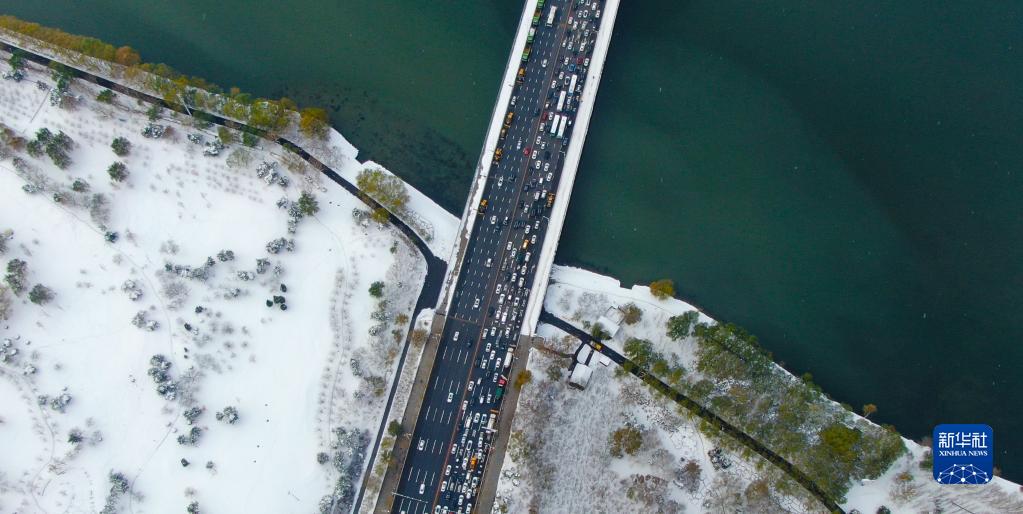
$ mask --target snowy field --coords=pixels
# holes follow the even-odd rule
[[[496,509],[502,512],[642,512],[733,512],[737,508],[747,512],[820,512],[821,506],[778,470],[755,455],[745,455],[721,447],[716,435],[699,429],[699,422],[630,375],[617,376],[613,362],[608,368],[592,359],[593,374],[585,391],[569,387],[567,380],[571,357],[558,356],[575,352],[580,342],[551,326],[541,324],[537,332],[547,340],[543,348],[532,350],[528,367],[534,379],[521,394],[512,437],[499,484]],[[555,267],[545,304],[547,310],[573,324],[587,329],[607,313],[607,309],[633,303],[643,310],[642,318],[634,325],[625,325],[607,344],[621,351],[626,337],[650,339],[657,351],[673,355],[691,371],[695,359],[692,345],[675,342],[664,336],[667,319],[696,308],[677,299],[657,300],[644,285],[624,290],[617,280],[575,268]],[[876,480],[854,484],[843,507],[849,512],[874,513],[882,505],[894,512],[955,512],[961,507],[977,513],[1023,512],[1023,494],[1019,485],[997,478],[988,486],[951,487],[934,484],[929,467],[920,467],[926,448],[905,439],[909,451]],[[610,456],[609,439],[614,431],[626,426],[636,428],[642,435],[642,448],[634,455]],[[712,460],[709,456],[716,447],[722,452]],[[713,321],[700,314],[700,321]]]
[[[52,106],[37,80],[53,86],[49,71],[30,68],[25,81],[0,80],[0,121],[7,130],[0,168],[0,230],[11,230],[4,239],[3,270],[26,289],[18,295],[8,292],[10,307],[2,326],[0,378],[0,512],[184,512],[191,503],[203,512],[317,512],[323,497],[335,491],[342,507],[366,466],[364,455],[373,444],[398,355],[426,269],[421,257],[396,231],[367,220],[362,204],[344,190],[286,156],[280,148],[261,141],[262,149],[229,144],[216,156],[202,155],[217,132],[190,127],[191,119],[164,114],[153,123],[167,128],[160,138],[143,137],[148,106],[118,95],[110,105],[94,101],[101,88],[74,80],[69,92],[81,98],[65,107]],[[45,154],[34,158],[10,138],[34,139],[41,128],[70,137],[70,164],[62,171]],[[318,212],[301,214],[296,203],[304,191],[318,200]],[[116,183],[107,172],[113,162],[123,162],[128,177]],[[116,156],[110,145],[119,136],[131,143],[127,155]]]

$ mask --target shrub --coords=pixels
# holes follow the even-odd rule
[[[127,178],[128,172],[124,163],[120,162],[114,162],[108,167],[107,172],[111,179],[117,182],[121,182]]]
[[[394,436],[392,437],[397,437],[403,433],[403,428],[400,422],[396,420],[392,420],[388,425],[387,431],[389,435]]]
[[[515,388],[520,389],[525,385],[531,383],[532,379],[532,374],[530,370],[524,369],[517,374],[515,382]]]
[[[383,295],[383,289],[385,285],[383,281],[377,281],[372,283],[369,289],[369,294],[376,298],[381,298]]]
[[[642,434],[638,429],[626,426],[613,432],[610,437],[610,452],[612,456],[620,458],[625,454],[634,455],[638,452],[642,445]]]
[[[633,325],[639,322],[642,318],[643,311],[634,303],[629,303],[622,307],[623,317],[623,322],[628,325]]]
[[[54,295],[53,291],[49,288],[41,284],[36,284],[29,293],[29,299],[33,304],[42,305],[47,303],[53,299]]]
[[[670,317],[667,322],[667,335],[673,340],[679,340],[688,337],[692,333],[692,329],[699,317],[698,311],[688,311],[680,315]]]
[[[329,118],[326,111],[320,108],[304,108],[300,114],[300,127],[301,132],[309,137],[321,139],[327,135]]]
[[[112,103],[115,96],[112,90],[105,89],[99,93],[96,98],[99,102],[110,104]]]
[[[669,279],[663,279],[651,283],[649,287],[651,293],[657,298],[663,300],[675,295],[675,290],[673,281]]]
[[[130,152],[131,144],[126,138],[122,137],[116,137],[112,142],[111,147],[114,153],[118,156],[126,156]]]
[[[311,216],[316,214],[319,209],[318,203],[313,195],[305,191],[303,191],[298,201],[298,207],[301,213],[306,216]]]

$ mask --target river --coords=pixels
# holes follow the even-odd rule
[[[719,318],[746,326],[793,373],[809,372],[838,401],[879,406],[875,420],[893,424],[908,437],[925,436],[938,423],[989,423],[996,432],[999,465],[1009,479],[1022,480],[1023,416],[1016,408],[1023,386],[1023,207],[1023,60],[1023,6],[1017,3],[902,0],[897,2],[660,0],[630,4],[620,13],[557,260],[598,270],[633,284],[670,276],[683,296]],[[226,86],[331,108],[334,124],[368,157],[383,163],[452,210],[460,213],[521,6],[516,2],[322,1],[265,2],[176,0],[52,0],[46,3],[0,0],[0,12],[137,48],[146,60],[159,61]]]

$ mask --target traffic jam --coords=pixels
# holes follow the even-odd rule
[[[538,0],[516,75],[516,82],[499,135],[483,197],[477,208],[477,233],[469,250],[463,281],[455,296],[455,315],[483,327],[473,367],[460,398],[449,392],[447,402],[461,401],[455,438],[445,462],[434,512],[471,513],[495,433],[501,401],[509,385],[507,376],[529,296],[538,257],[556,195],[556,189],[599,26],[602,5],[600,1],[569,0],[565,2]],[[477,341],[472,336],[464,343],[469,351]],[[420,439],[417,450],[425,451],[426,441]],[[451,340],[458,342],[461,334],[455,330]],[[421,484],[419,493],[424,494],[426,486]]]

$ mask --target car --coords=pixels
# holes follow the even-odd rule
[[[546,177],[549,183],[552,180],[553,172],[548,172],[547,177]]]
[[[462,506],[464,501],[464,494],[460,494],[458,500],[458,506]],[[465,466],[462,467],[465,468]]]
[[[538,135],[536,138],[536,144],[540,144],[542,140],[542,135]]]
[[[420,451],[422,451],[425,447],[425,440],[421,438],[418,443],[417,449]]]
[[[447,403],[452,403],[454,396],[453,392],[449,392],[447,398]]]
[[[442,482],[440,490],[441,492],[445,492],[447,489],[447,480],[443,481]],[[448,466],[448,471],[450,471],[450,466]]]
[[[547,163],[544,163],[543,171],[546,172],[548,172],[550,168],[550,162],[545,162]],[[547,179],[548,181],[550,180],[550,176],[549,174]],[[547,155],[548,155],[549,158],[549,152]]]
[[[541,150],[543,150],[546,148],[547,142],[545,141],[543,141],[540,145]],[[550,154],[549,150],[548,152],[545,152],[545,159],[549,159],[550,155]]]
[[[519,287],[522,287],[524,282],[524,278],[520,278],[518,282]],[[525,265],[522,266],[525,267]]]
[[[419,494],[424,494],[425,490],[425,482],[423,483],[421,483],[419,489]]]
[[[449,476],[451,472],[451,465],[447,465],[445,471],[445,476]],[[443,488],[442,489],[443,491]]]
[[[558,77],[558,81],[560,81],[564,80],[565,76],[565,72],[564,71],[560,71]],[[566,57],[565,64],[567,65],[568,63],[568,59],[570,59]]]
[[[547,59],[543,59],[541,63],[541,67],[546,69],[548,61]]]
[[[485,267],[490,268],[492,265],[492,258],[487,258],[487,260],[485,262]]]
[[[534,228],[537,229],[539,229],[540,224],[540,220],[536,220]]]
[[[459,338],[460,332],[461,331],[456,331],[453,336],[453,341],[457,342]]]
[[[480,304],[480,298],[478,297],[476,297],[473,304],[473,308],[478,308]],[[490,261],[488,258],[488,263],[487,267],[491,267],[489,265],[489,261]],[[457,341],[457,339],[454,340]]]
[[[517,95],[513,95],[510,101],[511,106],[514,106],[516,102],[517,98]]]
[[[512,248],[512,243],[510,240],[507,244],[506,249],[506,251],[510,251]]]
[[[464,400],[462,406],[461,410],[464,411],[467,409],[468,404],[468,400]]]
[[[503,185],[504,177],[499,177],[497,183],[497,187],[502,187]]]
[[[535,244],[537,239],[535,232],[531,238],[531,244]],[[527,259],[528,261],[528,257],[527,255]]]
[[[537,158],[539,151],[540,150],[534,150],[532,153],[531,159],[537,159]]]
[[[470,393],[473,390],[475,383],[471,381],[469,381],[467,385],[467,389]]]
[[[497,384],[500,386],[504,386],[507,382],[506,378],[502,376],[498,379]]]
[[[536,160],[534,166],[534,167],[536,170],[540,170],[542,164],[540,160]]]
[[[496,215],[492,215],[490,219],[490,224],[492,225],[496,224]]]
[[[453,444],[451,450],[451,455],[455,455],[456,454],[458,449],[458,445],[457,444]]]
[[[590,59],[589,58],[585,58],[584,62],[584,66],[588,67],[589,63],[590,63]]]
[[[510,335],[510,328],[505,328],[504,336],[507,337],[511,336]]]
[[[529,234],[530,230],[530,226],[528,224],[525,228],[524,232],[525,234]]]
[[[520,138],[517,142],[516,146],[516,150],[518,150],[522,148],[522,141]]]

